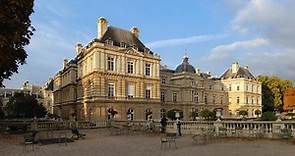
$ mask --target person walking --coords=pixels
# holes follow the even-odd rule
[[[166,115],[163,115],[163,116],[160,121],[161,127],[161,132],[164,133],[166,132],[167,120]]]
[[[180,136],[182,136],[181,131],[181,120],[180,122],[179,118],[177,118],[176,122],[178,134]]]

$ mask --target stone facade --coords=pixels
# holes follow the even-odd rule
[[[204,73],[196,72],[194,68],[188,62],[188,58],[189,57],[185,56],[182,63],[174,70],[163,68],[160,73],[161,73],[161,98],[162,106],[165,111],[168,110],[174,109],[183,111],[184,115],[184,120],[192,120],[192,113],[195,112],[197,113],[205,109],[212,111],[220,111],[222,116],[226,116],[228,112],[228,97],[227,92],[223,89],[224,87],[220,80],[211,76],[211,75]]]
[[[115,118],[122,120],[147,120],[148,118],[159,119],[165,112],[175,109],[183,112],[185,121],[191,119],[192,112],[198,112],[204,109],[219,110],[224,117],[228,114],[229,98],[229,93],[226,89],[227,80],[218,78],[211,77],[210,74],[201,73],[188,63],[188,57],[186,56],[181,64],[174,70],[161,67],[160,62],[160,56],[150,50],[139,40],[140,32],[138,28],[134,27],[129,31],[110,26],[105,18],[100,18],[97,23],[98,29],[98,36],[92,41],[86,45],[76,44],[76,58],[70,61],[65,60],[63,69],[57,73],[53,79],[53,90],[54,112],[64,118],[69,119],[76,115],[79,119],[92,120],[111,118],[112,111],[116,113]]]
[[[250,67],[242,67],[237,63],[233,63],[231,67],[221,76],[221,83],[225,85],[225,89],[228,93],[229,109],[229,115],[232,116],[239,116],[239,111],[244,110],[248,111],[248,116],[251,117],[256,117],[259,111],[261,115],[262,109],[262,90],[261,83],[250,73],[249,68]]]

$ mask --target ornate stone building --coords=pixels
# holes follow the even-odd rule
[[[238,116],[239,114],[237,113],[241,110],[245,110],[248,111],[248,116],[251,117],[256,117],[257,110],[259,110],[258,112],[262,113],[262,102],[261,83],[250,73],[249,68],[248,66],[244,67],[241,67],[237,62],[232,64],[231,68],[228,69],[221,77],[221,83],[223,83],[226,87],[225,86],[227,93],[228,91],[229,111],[229,115],[234,116]]]
[[[109,116],[108,110],[112,109],[118,113],[115,117],[119,119],[127,119],[127,114],[130,118],[139,120],[144,119],[152,113],[157,117],[157,111],[151,112],[160,106],[160,79],[159,75],[160,61],[160,57],[148,49],[139,39],[139,29],[134,27],[129,31],[110,26],[109,27],[106,19],[100,18],[98,22],[98,37],[85,46],[77,44],[76,49],[77,55],[73,63],[65,63],[65,68],[54,77],[54,100],[57,113],[63,117],[70,118],[72,114],[76,114],[80,117],[88,120],[97,119],[103,119]]]
[[[78,118],[89,120],[104,119],[111,117],[112,112],[116,112],[115,118],[123,120],[145,120],[149,118],[158,119],[167,111],[175,109],[183,112],[185,121],[190,119],[192,112],[198,112],[204,109],[220,110],[225,117],[228,113],[229,99],[229,93],[226,89],[227,79],[213,78],[209,74],[201,73],[189,64],[187,55],[183,58],[183,62],[174,70],[167,69],[160,66],[160,56],[148,49],[139,39],[139,28],[133,27],[130,31],[110,26],[105,18],[100,18],[97,23],[98,29],[98,37],[86,45],[76,44],[76,58],[70,61],[65,60],[63,69],[57,73],[53,79],[53,89],[54,112],[64,118],[68,119],[74,116],[78,116]]]
[[[189,59],[187,56],[184,56],[183,61],[180,65],[177,66],[175,70],[166,69],[166,68],[161,69],[161,97],[162,107],[164,111],[174,109],[183,111],[185,120],[191,119],[193,112],[199,112],[205,109],[212,111],[220,111],[222,116],[226,115],[228,111],[228,95],[224,88],[223,84],[221,82],[218,78],[211,77],[211,74],[202,73],[198,70],[196,71],[194,67],[188,63]]]

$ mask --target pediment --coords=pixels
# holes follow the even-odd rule
[[[130,48],[126,50],[125,53],[128,54],[134,55],[137,56],[144,56],[142,53],[133,48]]]

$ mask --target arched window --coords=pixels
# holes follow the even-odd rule
[[[166,114],[166,110],[165,109],[161,109],[160,112],[160,118],[162,119]]]
[[[127,120],[131,121],[134,120],[134,110],[131,108],[129,108],[127,112]]]
[[[147,120],[151,120],[152,118],[152,110],[149,108],[145,110],[146,121]]]

